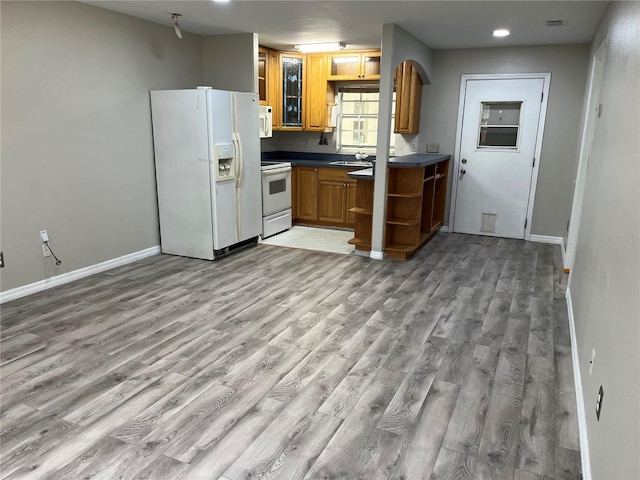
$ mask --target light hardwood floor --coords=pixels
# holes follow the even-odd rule
[[[559,247],[514,240],[439,233],[409,261],[374,261],[367,258],[260,245],[214,262],[161,255],[2,305],[1,317],[1,477],[13,479],[241,479],[245,478],[318,479],[503,479],[530,480],[579,478],[580,459],[565,287]]]

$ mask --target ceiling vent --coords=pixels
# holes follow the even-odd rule
[[[567,21],[562,19],[557,19],[555,20],[547,20],[546,22],[546,26],[549,27],[562,27],[567,25]]]

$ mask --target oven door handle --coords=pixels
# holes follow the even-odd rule
[[[291,167],[283,167],[281,168],[271,169],[262,171],[262,175],[267,176],[276,175],[286,173],[291,171]]]

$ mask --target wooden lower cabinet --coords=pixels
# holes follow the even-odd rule
[[[342,224],[346,223],[346,183],[333,180],[319,180],[318,187],[318,220],[331,223]]]
[[[439,228],[444,221],[448,167],[448,159],[425,167],[391,167],[388,171],[387,214],[385,229],[384,249],[387,256],[394,258],[406,259],[426,242]],[[373,180],[359,180],[357,185],[356,206],[350,209],[356,218],[353,238],[350,242],[359,250],[367,251],[371,249],[371,230],[373,203]]]
[[[318,168],[312,167],[295,167],[297,177],[296,188],[297,192],[295,206],[293,210],[296,212],[296,219],[301,220],[315,221],[318,219],[317,196],[318,174]]]
[[[293,207],[295,223],[304,223],[312,225],[343,227],[353,227],[356,216],[348,211],[355,205],[356,183],[347,176],[350,169],[319,167],[295,167],[293,176],[297,179],[295,201]]]

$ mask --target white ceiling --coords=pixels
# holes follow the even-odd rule
[[[463,1],[384,1],[380,0],[330,1],[299,0],[295,1],[269,1],[232,0],[228,3],[215,3],[210,0],[134,0],[130,1],[104,0],[87,0],[86,3],[170,26],[170,13],[181,13],[180,24],[184,31],[204,35],[217,35],[247,32],[258,32],[260,44],[283,50],[291,50],[295,44],[319,42],[340,41],[347,43],[350,48],[380,47],[382,24],[394,23],[435,49],[582,43],[590,42],[608,3],[603,1],[488,1],[481,0]],[[512,34],[505,38],[494,38],[490,33],[497,28],[509,28]],[[546,27],[546,20],[565,20],[566,27]]]

